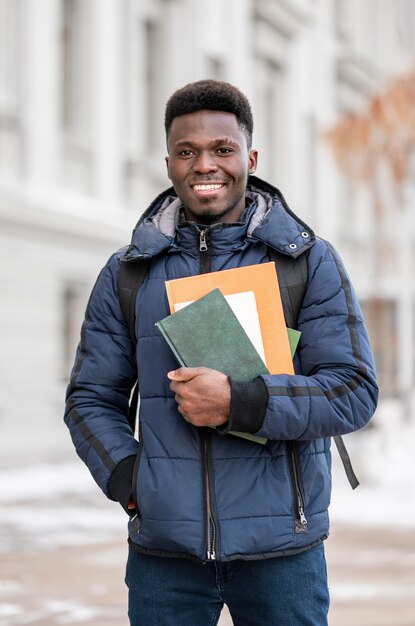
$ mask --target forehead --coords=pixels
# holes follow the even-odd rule
[[[245,136],[240,127],[237,117],[232,113],[220,111],[206,110],[202,110],[178,116],[173,119],[167,138],[167,144],[172,146],[180,142],[197,143],[211,142],[222,139],[231,139],[237,143],[242,143],[246,141]]]

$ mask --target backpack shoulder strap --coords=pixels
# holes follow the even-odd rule
[[[136,335],[135,330],[135,305],[138,291],[141,286],[148,271],[151,261],[147,258],[134,261],[120,263],[120,271],[118,285],[120,303],[129,329],[133,353],[135,358]],[[138,403],[139,389],[139,384],[137,379],[130,402],[128,416],[128,420],[131,428],[134,434]]]
[[[291,328],[296,328],[299,315],[307,286],[308,278],[307,251],[296,258],[277,252],[275,249],[268,247],[268,254],[271,261],[275,262],[282,303],[287,326]]]
[[[332,437],[335,443],[341,460],[347,477],[350,484],[353,490],[357,488],[360,483],[355,473],[346,447],[342,436],[338,435]]]
[[[272,248],[268,248],[268,253],[270,260],[275,262],[284,313],[287,326],[291,328],[296,328],[308,281],[307,252],[295,258],[283,254],[278,252]],[[339,435],[333,437],[346,474],[352,489],[354,489],[360,484],[354,472],[351,461],[342,437]]]
[[[125,262],[121,261],[118,285],[120,303],[129,328],[131,339],[134,347],[136,342],[135,327],[135,304],[138,290],[141,286],[148,271],[150,263],[149,259],[134,260],[136,261]]]

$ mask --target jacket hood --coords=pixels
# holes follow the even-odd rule
[[[289,208],[281,192],[275,187],[255,176],[249,176],[246,195],[254,204],[254,210],[247,225],[246,240],[260,241],[282,253],[294,257],[298,256],[315,244],[315,235],[311,228],[293,213]],[[177,196],[172,186],[159,195],[142,215],[133,231],[131,243],[123,257],[123,261],[131,261],[137,258],[150,258],[173,246],[179,217],[179,209],[183,206],[181,200]]]

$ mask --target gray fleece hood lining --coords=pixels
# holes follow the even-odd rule
[[[164,201],[155,215],[151,219],[154,225],[160,233],[166,236],[174,237],[179,219],[179,212],[183,205],[182,201],[176,197],[168,196]],[[247,235],[250,236],[258,225],[261,224],[267,212],[272,209],[273,199],[270,194],[247,189],[246,193],[246,197],[256,202],[257,207],[251,218],[248,228]]]
[[[158,211],[151,219],[154,225],[161,234],[168,236],[173,237],[175,233],[178,221],[179,211],[183,204],[180,199],[176,197],[168,196],[164,201]]]

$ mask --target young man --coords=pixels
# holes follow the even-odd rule
[[[65,418],[78,453],[104,492],[129,512],[129,554],[126,579],[129,590],[129,614],[132,626],[209,625],[217,623],[222,606],[226,602],[236,625],[325,625],[329,604],[323,543],[328,534],[328,508],[330,497],[330,437],[356,430],[366,424],[375,410],[378,393],[369,341],[356,297],[342,264],[332,246],[316,237],[288,208],[279,190],[253,176],[257,163],[257,152],[251,148],[252,116],[247,98],[231,84],[215,81],[200,81],[184,87],[173,94],[166,106],[167,170],[173,186],[156,198],[137,225],[130,246],[114,254],[103,269],[92,292],[68,392]],[[298,321],[301,339],[295,360],[295,375],[265,375],[247,383],[235,382],[219,372],[203,368],[178,368],[175,358],[154,324],[169,314],[165,290],[165,280],[269,261],[269,247],[287,255],[307,254],[308,283]],[[118,286],[120,262],[135,262],[142,257],[152,261],[135,303],[136,345],[132,346],[128,326],[120,305]],[[127,419],[129,393],[138,375],[140,386],[139,443],[135,440]],[[226,434],[231,430],[255,433],[269,439],[265,446]]]

